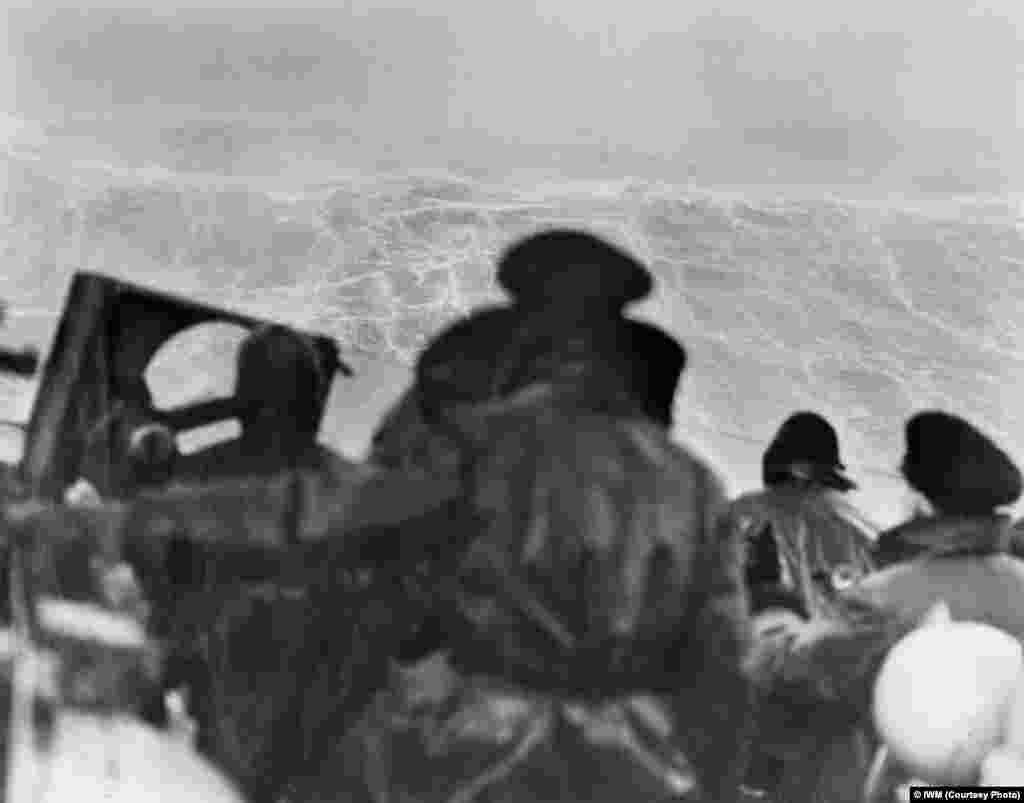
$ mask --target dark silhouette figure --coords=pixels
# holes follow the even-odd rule
[[[424,350],[417,381],[385,418],[374,436],[371,460],[389,466],[451,467],[454,453],[449,438],[432,430],[423,419],[422,408],[447,399],[481,403],[506,397],[536,381],[558,381],[575,387],[580,408],[623,415],[643,414],[667,429],[672,426],[672,406],[679,380],[686,366],[686,351],[675,339],[653,325],[624,317],[625,307],[648,296],[654,285],[649,271],[627,253],[585,232],[553,230],[531,236],[507,250],[498,264],[498,280],[512,298],[509,305],[482,309],[448,327]]]
[[[873,530],[841,496],[857,486],[845,475],[836,432],[822,416],[809,412],[797,412],[783,423],[761,459],[764,490],[740,497],[730,505],[724,518],[727,527],[745,546],[745,580],[751,595],[752,613],[759,614],[775,603],[780,592],[792,595],[806,619],[839,618],[844,608],[837,594],[870,571]],[[834,730],[820,732],[814,755],[793,754],[786,740],[762,733],[757,740],[746,784],[789,801],[799,791],[830,789],[837,758],[855,770],[870,759],[860,735],[837,720]],[[761,729],[773,730],[764,715],[759,722]]]
[[[283,704],[278,691],[291,685],[312,613],[303,577],[297,577],[283,556],[278,574],[255,582],[237,575],[237,561],[186,539],[177,539],[167,548],[159,574],[174,592],[176,616],[164,687],[185,689],[190,712],[198,724],[197,748],[238,779],[253,799],[271,799],[270,757],[264,749],[266,735]],[[269,325],[253,331],[238,350],[235,396],[241,428],[240,437],[182,457],[175,478],[186,485],[204,485],[256,477],[307,474],[322,478],[328,487],[347,489],[363,474],[362,469],[317,442],[319,405],[328,389],[329,367],[322,365],[319,353],[308,338],[283,326]],[[297,488],[287,514],[292,522],[290,537],[298,537],[304,517],[320,514],[305,507],[308,501]]]
[[[1009,536],[1004,532],[1008,519],[999,510],[1013,504],[1022,493],[1022,478],[1019,468],[995,443],[964,419],[939,411],[926,411],[913,416],[906,425],[906,450],[901,468],[907,483],[927,501],[933,514],[912,520],[881,535],[876,546],[876,560],[883,566],[937,552],[947,551],[949,542],[959,544],[958,549],[977,541],[986,551],[995,541],[1004,542]]]
[[[206,481],[227,477],[274,473],[291,468],[310,467],[341,459],[317,442],[317,404],[327,391],[328,371],[320,363],[319,354],[308,338],[283,326],[269,325],[253,332],[241,345],[238,353],[235,395],[241,432],[239,437],[186,456],[180,461],[179,478],[184,481]]]
[[[808,412],[799,412],[786,419],[762,457],[762,473],[765,489],[739,498],[730,505],[728,517],[747,546],[746,574],[748,586],[778,585],[797,593],[812,616],[830,613],[834,592],[862,576],[872,569],[871,553],[874,530],[841,496],[857,486],[845,475],[835,430],[822,416]]]
[[[940,602],[945,604],[953,621],[975,621],[994,626],[1019,639],[1024,637],[1024,561],[1010,553],[1012,537],[1011,518],[999,510],[1017,501],[1022,491],[1022,479],[1018,467],[992,440],[963,418],[940,411],[926,411],[913,416],[906,425],[906,453],[901,467],[908,484],[923,496],[932,510],[882,534],[878,542],[878,559],[886,567],[864,579],[844,595],[852,602],[870,607],[900,621],[918,622]]]
[[[953,618],[988,622],[1024,638],[1024,562],[1011,554],[1013,532],[1011,518],[999,509],[1016,501],[1022,490],[1021,474],[1015,464],[995,443],[964,419],[933,410],[914,416],[906,425],[907,447],[902,469],[910,486],[922,494],[932,507],[932,514],[919,516],[882,534],[878,542],[878,555],[887,568],[863,582],[857,592],[883,607],[911,616],[923,615],[938,600],[947,601]]]
[[[485,310],[451,326],[431,343],[418,360],[414,386],[376,433],[374,459],[389,466],[451,472],[462,478],[465,502],[477,513],[476,535],[436,579],[426,620],[434,638],[423,638],[408,661],[445,648],[453,682],[439,707],[406,707],[401,686],[382,692],[334,760],[320,759],[317,785],[325,791],[299,799],[330,800],[324,773],[333,773],[352,799],[371,801],[469,789],[479,781],[488,800],[622,799],[623,783],[636,794],[655,797],[677,794],[695,779],[708,803],[733,799],[742,773],[749,688],[739,666],[746,646],[747,606],[736,539],[715,528],[725,495],[715,472],[669,438],[673,397],[687,360],[683,347],[655,327],[624,318],[623,307],[651,292],[650,274],[629,255],[585,233],[558,231],[539,234],[509,248],[498,267],[499,282],[514,295],[513,305]],[[655,746],[645,760],[624,745],[645,728],[632,719],[630,698],[651,694],[676,735],[665,742],[684,746],[690,767]],[[472,712],[510,686],[525,706],[474,736],[460,724],[479,721]],[[601,717],[609,705],[627,717],[617,748],[602,746],[588,735]],[[449,732],[449,747],[428,747],[413,734]],[[415,723],[411,732],[398,725],[410,715]]]

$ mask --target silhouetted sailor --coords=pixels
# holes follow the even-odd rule
[[[846,590],[842,596],[848,604],[875,611],[896,622],[917,623],[938,603],[944,603],[953,620],[973,621],[995,626],[1020,639],[1024,637],[1024,561],[1007,553],[1011,534],[1009,517],[998,512],[1001,507],[1012,504],[1021,494],[1022,477],[1014,463],[994,442],[964,419],[939,411],[926,411],[913,416],[906,425],[906,452],[901,469],[909,485],[923,496],[929,511],[881,535],[878,542],[880,560],[888,565]]]
[[[504,398],[536,381],[556,381],[575,385],[580,408],[625,414],[641,413],[668,429],[672,423],[672,406],[678,380],[686,364],[686,352],[674,338],[653,325],[624,317],[625,307],[648,296],[654,283],[647,269],[626,252],[590,234],[576,231],[554,230],[532,235],[508,249],[499,262],[498,281],[513,299],[511,305],[485,308],[450,326],[430,345],[423,369],[463,401],[484,401]],[[426,427],[419,412],[415,385],[385,418],[374,437],[372,459],[386,465],[450,463],[447,443]]]
[[[556,230],[535,234],[510,247],[498,262],[498,281],[514,299],[512,305],[485,308],[451,325],[434,338],[419,357],[414,385],[384,418],[375,434],[370,457],[373,462],[391,468],[414,468],[443,473],[458,472],[465,450],[429,421],[429,412],[440,405],[478,403],[500,400],[536,382],[558,383],[563,401],[581,410],[627,417],[642,415],[667,430],[671,427],[674,396],[687,362],[686,350],[678,341],[654,325],[624,318],[624,307],[649,295],[654,285],[649,271],[626,252],[584,232]],[[437,627],[428,627],[422,641],[409,643],[409,656],[428,648],[437,632]]]
[[[724,517],[726,528],[745,545],[745,582],[751,593],[751,611],[763,620],[780,590],[793,595],[809,622],[833,621],[841,610],[835,593],[870,571],[873,529],[841,496],[857,486],[846,475],[835,430],[822,416],[809,412],[798,412],[786,419],[761,458],[764,490],[748,494],[732,502]],[[820,789],[834,770],[836,756],[852,768],[867,761],[867,751],[859,746],[856,733],[841,729],[819,731],[814,755],[789,749],[789,734],[770,723],[774,702],[770,700],[759,721],[760,733],[754,749],[747,784],[752,788],[768,792],[770,798],[785,788],[783,799],[796,801],[794,790],[803,786],[810,790]],[[789,666],[794,659],[783,644],[777,655],[780,667]],[[798,621],[798,614],[791,608],[791,619]],[[801,800],[819,799],[809,795]]]
[[[408,799],[613,800],[630,793],[649,799],[688,794],[696,781],[707,801],[733,800],[743,765],[743,728],[749,720],[747,685],[739,666],[746,644],[746,603],[735,541],[715,529],[724,491],[713,469],[669,439],[672,399],[686,362],[683,348],[658,329],[625,320],[621,309],[651,291],[651,277],[633,258],[595,238],[574,232],[548,232],[509,249],[499,269],[499,280],[517,296],[513,307],[485,311],[446,330],[421,355],[408,405],[415,405],[423,430],[378,438],[378,454],[397,444],[387,457],[394,464],[426,464],[439,458],[461,471],[467,503],[485,520],[451,574],[440,582],[434,610],[440,647],[449,650],[450,683],[443,684],[435,703],[418,706],[404,679],[378,699],[337,771],[362,780],[347,790],[352,800]],[[447,733],[445,745],[431,746],[416,734]],[[432,451],[430,441],[447,438],[445,449]],[[367,747],[383,764],[372,772]],[[683,745],[685,758],[668,747]]]
[[[822,416],[808,412],[798,412],[785,421],[761,459],[765,490],[742,496],[730,505],[728,517],[740,532],[747,548],[746,575],[748,586],[781,586],[797,593],[812,616],[831,612],[833,591],[854,582],[870,570],[874,530],[841,495],[857,487],[844,473],[836,431]]]
[[[313,467],[341,459],[317,442],[318,404],[327,390],[329,368],[320,364],[322,360],[312,342],[306,337],[283,326],[268,325],[253,332],[241,345],[238,353],[235,398],[239,406],[240,437],[183,457],[178,474],[181,479],[201,482],[224,477],[273,473],[290,468]]]
[[[906,452],[901,469],[906,482],[924,499],[929,515],[920,516],[881,535],[876,546],[876,561],[883,566],[936,552],[943,552],[972,543],[987,544],[1003,541],[1009,520],[1000,510],[1013,504],[1022,495],[1021,473],[1010,457],[986,436],[962,418],[939,411],[926,411],[913,416],[906,425]]]
[[[937,601],[947,602],[954,621],[962,619],[986,622],[1024,639],[1024,561],[1009,554],[1012,539],[1011,518],[999,510],[1015,502],[1022,493],[1022,476],[1016,465],[992,440],[964,419],[937,410],[916,414],[906,425],[906,454],[901,468],[909,486],[922,495],[932,510],[884,533],[878,540],[879,558],[888,566],[862,582],[850,592],[888,611],[912,618],[920,617]]]
[[[297,673],[290,661],[302,644],[310,606],[287,561],[282,561],[280,575],[263,584],[236,580],[231,558],[183,541],[171,544],[164,567],[169,585],[184,599],[204,600],[204,587],[237,581],[237,590],[231,605],[205,602],[196,612],[175,622],[174,650],[168,660],[166,687],[186,686],[190,712],[198,722],[197,748],[239,779],[250,796],[263,795],[268,771],[253,758],[254,749],[246,740],[229,739],[240,718],[224,714],[225,705],[245,712],[252,729],[268,727],[262,718],[275,715],[273,695],[266,692],[284,672]],[[251,333],[239,348],[235,394],[241,431],[240,437],[182,457],[176,479],[188,484],[301,471],[323,479],[329,487],[348,489],[364,475],[362,468],[318,443],[318,412],[334,367],[321,364],[321,356],[309,338],[286,327],[270,324]],[[297,537],[305,516],[317,516],[304,496],[295,495],[293,536]],[[232,671],[244,659],[251,674],[248,683],[238,682]]]

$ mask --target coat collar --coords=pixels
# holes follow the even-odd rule
[[[891,548],[898,547],[900,552],[937,557],[971,554],[991,554],[1009,552],[1012,538],[1011,517],[1000,514],[984,516],[925,516],[912,519],[882,535],[880,539],[880,546]]]

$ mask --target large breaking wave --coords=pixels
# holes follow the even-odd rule
[[[837,423],[850,469],[864,487],[862,501],[881,522],[893,519],[903,503],[897,475],[904,419],[918,407],[937,406],[966,415],[997,436],[1011,452],[1024,459],[1024,335],[1016,323],[1024,298],[1024,248],[1020,198],[871,199],[833,196],[816,189],[714,189],[635,180],[566,182],[547,176],[515,175],[499,182],[444,173],[319,174],[320,179],[286,186],[272,180],[243,179],[57,158],[39,144],[9,144],[3,159],[6,188],[0,231],[4,268],[0,293],[10,305],[5,339],[47,345],[72,270],[100,271],[331,333],[346,347],[363,375],[341,391],[326,437],[351,453],[362,448],[374,420],[407,379],[407,367],[425,340],[455,315],[499,297],[491,280],[495,256],[510,240],[544,225],[584,226],[626,244],[650,263],[661,282],[658,296],[638,311],[684,339],[692,359],[678,402],[679,434],[714,458],[738,491],[758,482],[760,452],[782,419],[796,408],[817,409]],[[7,382],[4,415],[25,415],[31,389]],[[198,394],[226,380],[215,371],[193,371],[180,380]]]

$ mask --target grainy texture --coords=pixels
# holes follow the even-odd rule
[[[874,744],[870,717],[873,682],[889,648],[918,621],[882,611],[856,598],[845,602],[842,616],[828,620],[818,619],[798,635],[764,640],[748,658],[748,666],[757,691],[757,733],[754,745],[755,765],[761,767],[771,799],[779,803],[860,803]]]
[[[662,748],[685,754],[708,801],[731,800],[741,779],[751,711],[741,660],[747,646],[746,609],[736,540],[715,525],[725,497],[714,472],[669,439],[663,428],[642,418],[619,418],[586,412],[571,389],[546,387],[495,405],[474,422],[475,452],[466,490],[484,524],[446,581],[439,605],[457,684],[438,708],[423,710],[402,698],[401,683],[380,695],[358,727],[298,800],[327,800],[331,789],[344,788],[357,799],[476,800],[577,799],[579,795],[611,795],[616,786],[599,793],[601,749],[566,719],[564,705],[617,706],[633,694],[654,693],[672,734],[661,738]],[[517,725],[484,715],[504,695],[523,702]],[[672,791],[662,778],[628,759],[626,765],[664,795]],[[484,762],[453,776],[457,755]],[[424,737],[455,727],[442,748]],[[496,763],[506,765],[500,778],[487,776]],[[343,779],[352,771],[361,776],[355,787]]]
[[[855,510],[833,492],[822,490],[806,490],[784,486],[743,496],[729,505],[728,518],[749,553],[758,548],[760,538],[772,538],[777,556],[778,583],[799,595],[809,613],[814,616],[830,616],[835,614],[832,591],[834,572],[845,571],[851,583],[873,569],[872,551],[874,531],[862,521]]]

